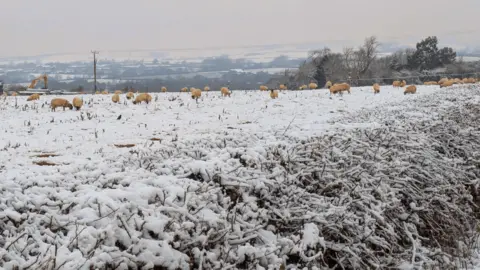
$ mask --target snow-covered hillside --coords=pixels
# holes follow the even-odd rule
[[[451,254],[461,252],[468,259],[478,214],[472,205],[477,202],[474,191],[478,187],[480,142],[479,118],[480,88],[476,85],[440,89],[435,86],[419,86],[416,95],[403,95],[403,89],[383,87],[380,94],[374,95],[371,87],[352,88],[352,94],[330,97],[327,90],[280,92],[279,99],[271,100],[267,92],[234,90],[230,98],[221,98],[219,92],[204,92],[198,104],[186,93],[154,93],[152,104],[134,105],[123,96],[120,104],[113,104],[109,95],[82,96],[86,105],[79,111],[49,111],[49,103],[53,96],[44,96],[37,102],[27,102],[25,97],[8,97],[0,100],[0,267],[27,269],[123,269],[141,267],[145,269],[199,269],[200,265],[205,269],[278,269],[282,264],[288,269],[322,269],[341,265],[347,269],[386,268],[419,269],[423,266],[449,266],[463,263]]]

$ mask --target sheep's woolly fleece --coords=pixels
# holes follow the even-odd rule
[[[113,104],[108,96],[85,96],[82,110],[49,112],[47,107],[52,97],[42,96],[40,100],[29,104],[21,97],[9,97],[0,101],[1,122],[0,143],[0,267],[7,269],[154,269],[280,269],[324,269],[328,267],[350,269],[386,268],[417,269],[428,267],[447,269],[470,264],[476,233],[480,156],[480,88],[476,86],[460,86],[441,90],[436,86],[419,86],[417,94],[403,96],[403,89],[383,86],[381,94],[373,95],[372,87],[352,88],[352,95],[329,97],[328,91],[279,92],[279,99],[272,100],[265,92],[233,91],[232,97],[221,98],[219,92],[204,93],[197,104],[185,93],[155,93],[151,104],[133,105],[122,97],[122,104]]]

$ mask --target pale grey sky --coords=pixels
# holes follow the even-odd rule
[[[480,17],[478,13],[480,6],[480,0],[395,0],[335,0],[331,1],[313,0],[44,0],[40,1],[22,0],[2,0],[0,7],[0,32],[1,44],[0,56],[21,56],[51,53],[88,52],[92,49],[107,50],[181,48],[225,47],[281,43],[312,42],[327,42],[331,40],[352,40],[360,42],[368,35],[377,35],[381,41],[393,41],[407,43],[403,38],[436,35],[441,39],[447,34],[465,30],[467,34],[450,35],[450,42],[461,43],[480,43]]]

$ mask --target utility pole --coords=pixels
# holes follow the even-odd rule
[[[92,55],[93,53],[94,61],[94,93],[98,92],[97,91],[97,87],[96,74],[96,66],[97,62],[96,55],[100,52],[96,51],[91,51]]]

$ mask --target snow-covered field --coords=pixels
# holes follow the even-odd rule
[[[198,104],[186,93],[154,93],[152,104],[134,105],[123,97],[121,104],[112,104],[111,96],[83,95],[85,104],[81,111],[50,111],[48,105],[53,96],[43,96],[40,101],[27,103],[23,97],[0,99],[0,267],[27,269],[124,269],[128,268],[157,269],[220,269],[278,269],[283,264],[288,269],[320,269],[343,266],[347,269],[384,268],[420,269],[426,266],[449,266],[461,263],[446,247],[446,242],[467,254],[475,245],[464,247],[475,232],[472,199],[466,187],[478,185],[480,145],[479,119],[471,112],[479,112],[479,86],[466,86],[443,89],[433,86],[419,86],[416,95],[403,95],[403,90],[384,86],[380,94],[374,96],[370,87],[352,88],[352,94],[331,97],[326,90],[280,92],[279,99],[271,100],[267,92],[234,90],[231,98],[221,98],[219,92],[204,93]],[[40,161],[50,162],[52,166],[35,165]]]

